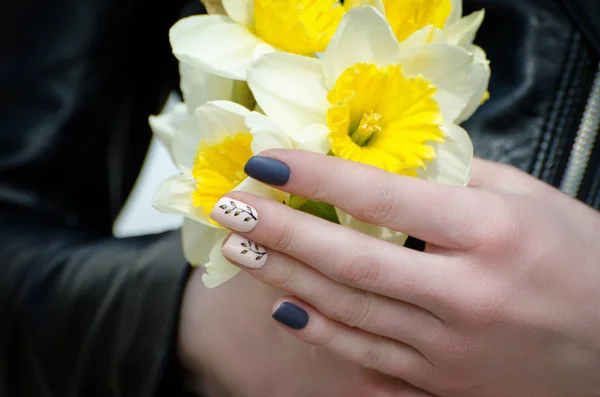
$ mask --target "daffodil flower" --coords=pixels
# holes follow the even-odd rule
[[[360,7],[348,11],[326,50],[322,60],[283,53],[264,54],[249,70],[248,83],[259,105],[271,119],[286,130],[293,130],[308,124],[320,124],[327,127],[320,138],[329,141],[332,154],[343,158],[368,164],[396,173],[454,185],[466,185],[470,178],[470,167],[473,154],[472,144],[468,135],[456,122],[464,115],[465,110],[480,102],[480,87],[487,73],[484,66],[474,60],[474,55],[463,48],[447,44],[418,45],[402,50],[396,36],[383,15],[374,7]],[[341,214],[340,219],[343,225],[357,222]],[[388,232],[380,230],[375,234],[381,238]]]
[[[223,5],[228,15],[204,15],[187,17],[179,21],[171,28],[170,37],[174,54],[181,61],[224,77],[239,80],[246,80],[246,70],[258,55],[278,50],[303,55],[310,55],[323,51],[326,47],[345,11],[344,7],[336,0],[224,0]]]
[[[270,148],[293,148],[293,143],[283,131],[265,116],[228,101],[213,101],[196,108],[192,124],[191,118],[182,117],[182,122],[173,133],[171,146],[168,148],[181,173],[170,178],[161,184],[153,200],[154,207],[160,211],[184,216],[182,235],[184,254],[189,263],[195,266],[204,266],[206,270],[203,280],[206,286],[210,288],[215,287],[230,279],[237,273],[238,269],[227,261],[221,254],[221,242],[229,233],[209,218],[210,211],[221,197],[233,190],[244,191],[282,202],[289,200],[288,195],[246,177],[243,167],[250,157]],[[182,107],[181,116],[188,115]]]
[[[466,17],[462,17],[463,7],[462,0],[347,0],[344,5],[348,9],[363,6],[372,6],[378,9],[387,19],[396,38],[401,42],[412,38],[424,42],[437,42],[441,36],[446,35],[450,44],[459,45],[465,47],[472,45],[474,37],[484,19],[484,10],[478,11]]]
[[[350,0],[345,2],[345,7],[349,9],[361,6],[374,6],[386,17],[403,50],[419,44],[450,44],[459,46],[474,54],[475,61],[482,64],[486,70],[487,78],[481,82],[479,98],[485,100],[490,97],[487,88],[489,83],[490,67],[485,51],[473,43],[477,32],[482,25],[485,15],[485,10],[480,10],[462,18],[463,8],[462,0]],[[465,121],[477,108],[482,102],[478,102],[466,109],[459,121]]]

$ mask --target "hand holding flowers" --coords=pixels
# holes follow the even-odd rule
[[[232,190],[251,192],[305,210],[312,206],[314,213],[384,240],[402,244],[407,235],[384,227],[367,225],[344,212],[323,203],[307,202],[301,197],[290,197],[246,179],[242,168],[249,157],[269,148],[287,148],[302,149],[364,163],[398,174],[462,187],[468,183],[473,149],[468,135],[458,124],[472,114],[484,98],[490,74],[488,62],[472,41],[479,24],[466,22],[457,15],[458,2],[441,1],[438,8],[426,2],[415,2],[406,10],[394,2],[375,2],[376,7],[357,4],[342,5],[329,1],[251,1],[229,0],[223,3],[229,15],[194,16],[178,22],[170,32],[174,52],[183,64],[182,69],[195,69],[242,88],[246,82],[258,106],[255,112],[224,102],[208,102],[186,112],[179,108],[179,125],[172,128],[171,153],[183,173],[164,183],[155,198],[155,207],[186,216],[183,234],[184,250],[190,263],[206,267],[205,283],[214,287],[232,277],[237,271],[218,251],[227,231],[207,218],[220,197]],[[421,18],[411,22],[414,32],[393,25],[384,15],[400,15],[410,19],[415,13]],[[187,104],[195,90],[183,90]],[[182,74],[182,86],[189,84],[189,76]],[[223,90],[214,92],[222,100]]]

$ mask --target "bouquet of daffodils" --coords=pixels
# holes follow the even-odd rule
[[[210,220],[209,213],[220,198],[233,190],[244,191],[277,201],[394,243],[403,244],[407,236],[385,228],[365,224],[328,204],[306,201],[257,182],[245,176],[244,166],[249,158],[267,149],[288,148],[307,150],[368,164],[390,172],[440,183],[463,186],[469,182],[473,148],[467,132],[459,126],[487,99],[490,68],[485,52],[472,43],[484,17],[483,10],[462,18],[462,0],[347,0],[343,4],[336,0],[223,0],[221,9],[227,13],[187,17],[177,22],[169,33],[174,56],[179,60],[183,101],[167,112],[150,118],[152,129],[168,149],[181,173],[163,182],[154,198],[154,206],[160,211],[185,216],[182,235],[184,253],[190,264],[206,268],[203,280],[207,287],[215,287],[230,279],[239,271],[221,255],[221,244],[229,232]]]

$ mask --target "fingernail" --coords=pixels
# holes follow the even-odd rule
[[[284,325],[296,330],[303,329],[307,325],[309,318],[307,313],[301,308],[289,302],[283,302],[273,314],[272,316],[275,320]]]
[[[261,268],[265,263],[267,259],[267,253],[265,248],[243,237],[236,234],[232,234],[222,247],[222,252],[224,256],[232,261],[249,268],[256,269]]]
[[[285,185],[290,180],[290,169],[287,165],[280,161],[272,158],[260,156],[255,156],[250,158],[246,164],[244,170],[246,174],[252,178],[261,182],[277,186]]]
[[[258,221],[258,213],[254,208],[240,201],[227,197],[222,197],[213,208],[210,214],[211,219],[212,219],[224,227],[240,232],[249,232],[255,227]]]

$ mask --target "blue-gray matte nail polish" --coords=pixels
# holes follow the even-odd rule
[[[301,308],[293,304],[288,302],[283,302],[279,307],[273,314],[272,317],[280,323],[293,329],[299,330],[304,328],[307,324],[309,319],[308,314]]]
[[[251,157],[246,164],[244,170],[246,174],[252,178],[261,182],[276,186],[281,186],[286,184],[290,178],[290,169],[287,165],[280,161],[272,158],[260,156]]]

